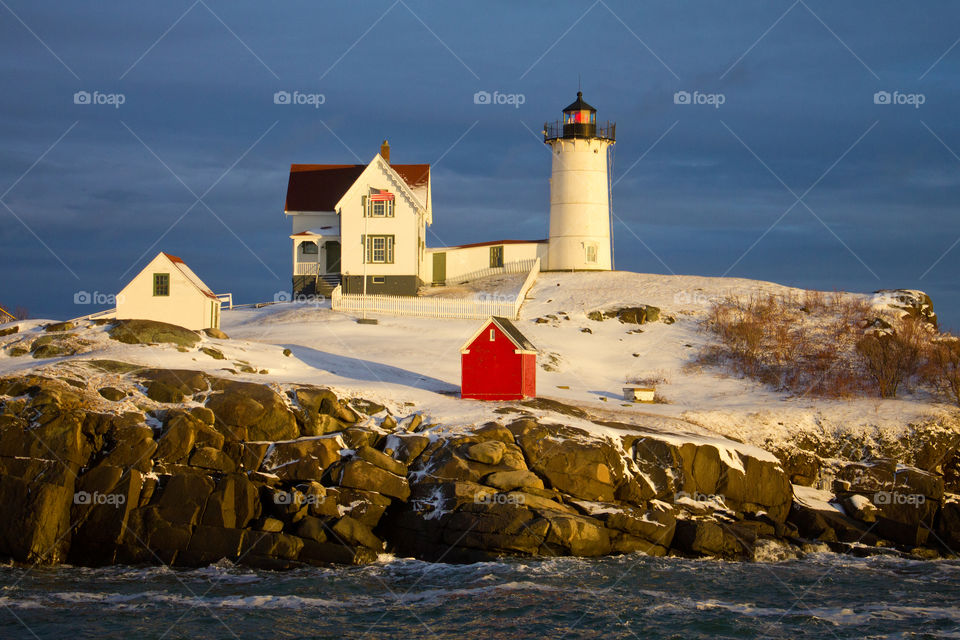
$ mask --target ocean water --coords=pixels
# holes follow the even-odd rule
[[[779,561],[745,563],[625,556],[596,559],[527,559],[462,565],[433,564],[384,556],[372,566],[328,569],[314,568],[283,572],[257,571],[225,563],[198,570],[129,567],[32,569],[8,566],[0,568],[0,638],[127,638],[132,639],[267,638],[452,638],[636,638],[640,639],[749,638],[960,638],[960,562],[848,557],[823,553]]]

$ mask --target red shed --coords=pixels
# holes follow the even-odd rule
[[[461,397],[484,400],[515,400],[536,396],[536,349],[511,321],[503,317],[491,316],[461,348],[462,370]]]

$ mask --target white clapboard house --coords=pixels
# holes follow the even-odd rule
[[[129,282],[116,297],[116,319],[143,319],[164,322],[199,331],[210,328],[219,328],[221,301],[179,257],[161,252],[136,276]]]
[[[345,293],[363,293],[365,277],[367,294],[385,293],[414,296],[424,279],[420,269],[425,250],[425,227],[431,223],[430,165],[426,164],[390,164],[389,144],[384,141],[380,151],[367,165],[337,165],[295,164],[291,166],[286,200],[285,213],[292,221],[294,296],[327,294],[339,283]]]

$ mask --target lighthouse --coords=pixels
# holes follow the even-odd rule
[[[613,265],[610,229],[610,193],[608,153],[615,143],[615,122],[598,127],[595,109],[583,100],[582,92],[578,91],[576,101],[564,109],[562,122],[547,123],[544,127],[544,141],[552,150],[552,170],[550,194],[550,219],[547,270],[611,270]]]

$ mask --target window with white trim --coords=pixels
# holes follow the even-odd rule
[[[394,261],[394,235],[368,235],[366,239],[365,263],[371,263],[392,264]]]
[[[375,198],[374,196],[364,196],[365,203],[364,206],[365,215],[368,217],[394,217],[395,200],[392,195],[386,199]]]

